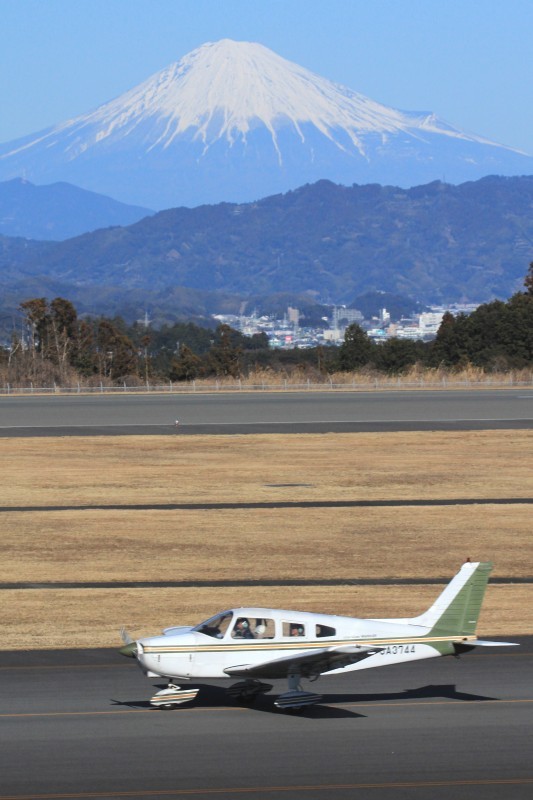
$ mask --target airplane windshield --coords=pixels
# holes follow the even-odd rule
[[[233,616],[232,612],[225,612],[197,625],[193,630],[215,638],[223,638],[231,622]]]

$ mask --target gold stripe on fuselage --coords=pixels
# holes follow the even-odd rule
[[[411,644],[427,644],[443,642],[463,642],[476,639],[476,635],[468,636],[455,636],[443,637],[406,637],[390,639],[357,640],[351,639],[340,640],[316,641],[265,642],[254,640],[246,640],[249,644],[234,643],[180,646],[178,645],[158,646],[142,645],[143,652],[149,654],[168,654],[198,652],[204,653],[268,651],[277,650],[304,650],[337,648],[344,646],[366,647]]]

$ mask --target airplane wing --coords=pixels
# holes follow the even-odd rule
[[[331,670],[344,667],[362,660],[378,652],[382,647],[374,646],[342,645],[344,646],[324,648],[305,651],[296,655],[292,655],[266,661],[256,664],[237,665],[226,668],[224,672],[230,676],[270,679],[284,678],[292,672],[297,672],[303,677],[310,678]]]

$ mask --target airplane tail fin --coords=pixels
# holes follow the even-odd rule
[[[470,636],[475,634],[482,603],[492,566],[492,562],[466,562],[429,609],[418,617],[410,620],[412,624],[420,625],[429,628],[431,635],[437,636],[458,635]]]

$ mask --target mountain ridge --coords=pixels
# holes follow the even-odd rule
[[[0,235],[41,240],[63,240],[104,227],[128,225],[156,212],[150,209],[126,205],[106,196],[85,190],[65,182],[38,186],[20,177],[0,183]]]
[[[178,313],[184,297],[189,311],[196,301],[210,314],[217,302],[235,314],[241,301],[280,293],[308,298],[309,302],[350,304],[358,294],[379,290],[412,297],[423,303],[482,302],[496,298],[506,298],[521,288],[526,265],[531,261],[533,246],[533,176],[518,178],[490,177],[456,186],[437,182],[409,189],[372,185],[344,187],[323,181],[253,203],[179,208],[160,212],[125,228],[110,228],[58,243],[42,243],[0,239],[0,266],[4,283],[13,294],[22,283],[28,287],[32,280],[60,285],[72,300],[82,299],[85,306],[93,296],[106,303],[101,312],[118,311],[131,298],[139,305],[138,315],[147,307]],[[212,300],[207,304],[200,299],[208,286]]]

